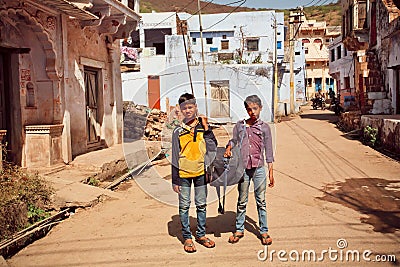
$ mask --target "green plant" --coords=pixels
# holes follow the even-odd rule
[[[32,224],[38,221],[40,221],[50,216],[50,213],[45,211],[45,210],[32,204],[28,204],[28,212],[27,217],[28,215],[28,220],[29,224]]]
[[[90,177],[89,181],[88,182],[89,185],[94,186],[98,186],[100,183],[100,181],[94,177]]]
[[[251,62],[254,64],[258,64],[262,63],[261,56],[261,54],[260,54]]]
[[[14,233],[24,228],[28,225],[43,219],[48,216],[46,210],[51,202],[51,196],[54,191],[46,180],[42,178],[37,174],[29,174],[25,172],[19,167],[7,162],[3,162],[3,169],[0,174],[0,240],[4,239],[10,236]]]
[[[377,139],[378,129],[370,126],[369,125],[364,127],[364,139],[367,144],[373,146],[375,146]]]

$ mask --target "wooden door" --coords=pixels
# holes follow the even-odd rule
[[[153,108],[160,109],[160,80],[159,76],[158,76],[150,75],[152,76],[148,76],[148,101],[149,107],[153,109]]]
[[[395,83],[396,101],[395,105],[396,109],[396,114],[400,114],[400,68],[396,68],[398,69],[395,69],[395,79],[396,79]]]
[[[210,81],[211,87],[211,109],[210,116],[214,118],[225,118],[230,117],[230,99],[229,80],[224,80],[220,81]]]
[[[6,119],[6,114],[5,95],[5,82],[4,67],[5,65],[4,56],[1,52],[0,55],[0,130],[7,130]]]
[[[99,118],[98,95],[99,91],[98,84],[98,71],[89,69],[85,69],[84,72],[85,85],[86,107],[87,132],[87,144],[94,144],[99,143],[100,139],[100,129]]]

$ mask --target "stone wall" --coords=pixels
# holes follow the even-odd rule
[[[361,117],[361,126],[363,130],[365,126],[370,126],[378,129],[378,133],[377,137],[378,145],[380,145],[384,148],[396,154],[400,154],[400,115],[388,116],[378,116],[366,115]]]
[[[359,111],[348,111],[350,112],[341,113],[340,118],[340,125],[342,129],[343,130],[347,132],[348,131],[356,130],[361,129],[361,112]]]

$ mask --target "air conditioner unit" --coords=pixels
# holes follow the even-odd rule
[[[146,57],[155,56],[156,54],[156,47],[145,47],[144,49],[143,47],[142,56]]]

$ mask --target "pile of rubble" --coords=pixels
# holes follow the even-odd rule
[[[150,141],[161,141],[164,137],[172,134],[172,131],[179,122],[177,119],[169,119],[167,113],[157,109],[151,109],[145,106],[141,105],[137,105],[133,103],[129,102],[124,102],[124,139],[130,139],[137,140],[142,139]]]

